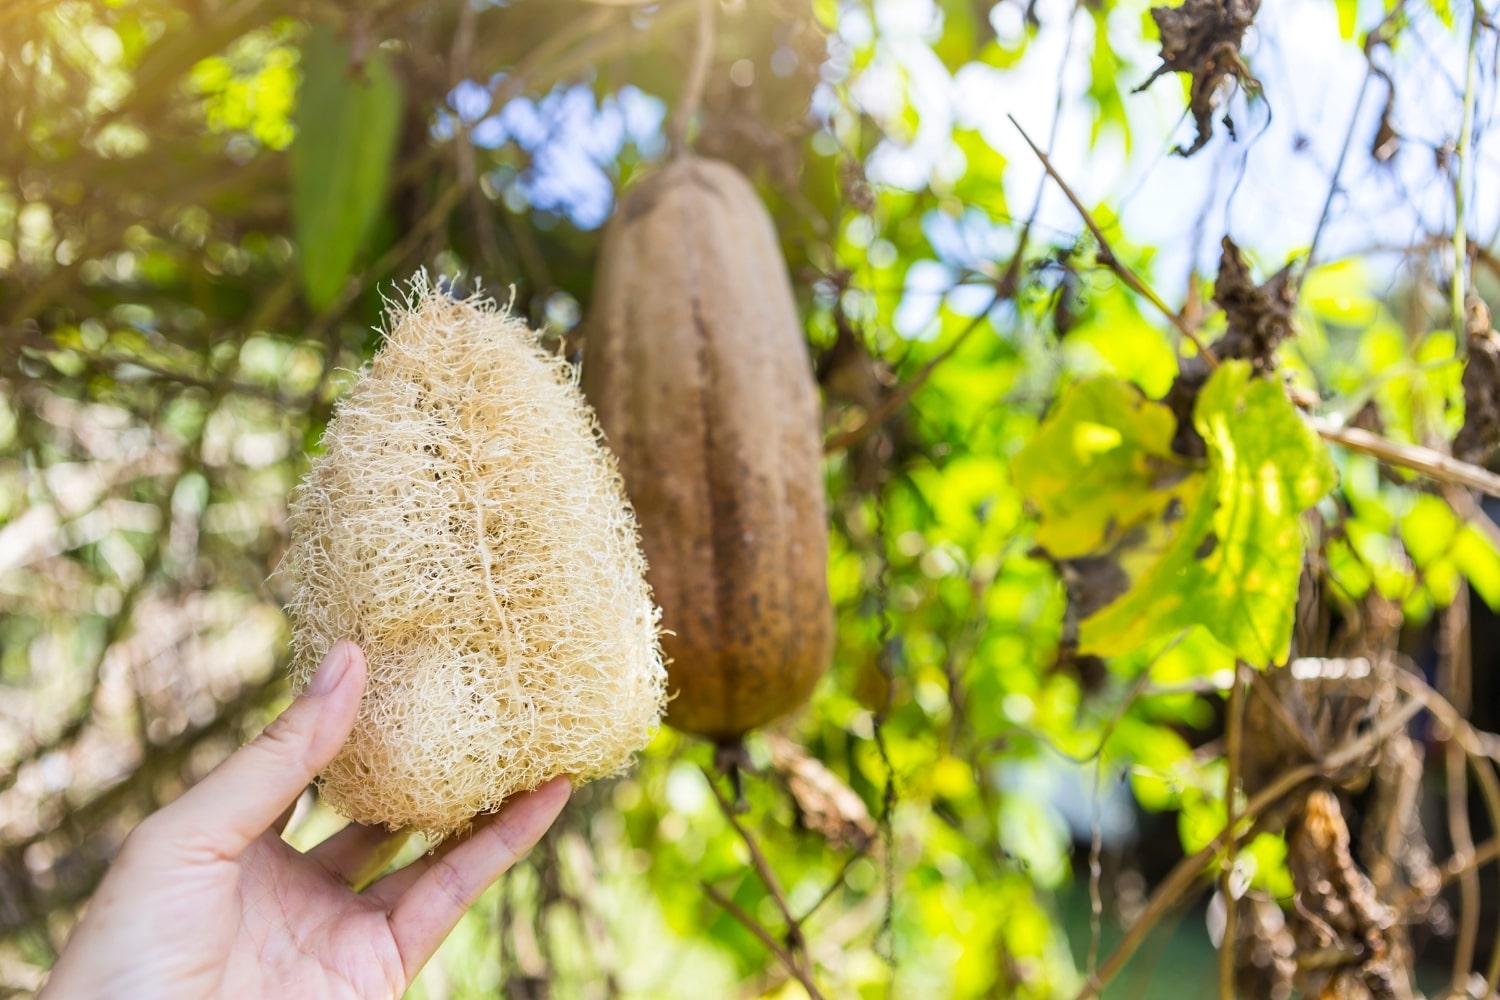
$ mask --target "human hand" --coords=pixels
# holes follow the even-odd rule
[[[348,882],[390,835],[381,828],[352,824],[304,854],[283,842],[274,826],[316,773],[335,756],[354,724],[367,673],[364,655],[352,642],[339,642],[326,655],[308,690],[256,738],[175,801],[146,819],[130,834],[41,992],[48,1000],[296,997],[343,998],[399,997],[478,895],[536,843],[561,810],[571,791],[566,778],[555,779],[476,823],[472,833],[355,893]]]

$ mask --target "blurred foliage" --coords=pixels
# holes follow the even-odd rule
[[[776,218],[824,389],[838,650],[810,708],[751,740],[745,831],[776,873],[773,891],[709,786],[712,747],[664,731],[631,776],[582,790],[554,835],[469,915],[412,992],[423,997],[805,996],[788,969],[704,888],[710,884],[776,940],[802,942],[825,996],[1057,997],[1080,991],[1098,959],[1085,897],[1095,892],[1106,954],[1170,866],[1214,841],[1245,796],[1226,801],[1225,696],[1237,668],[1321,655],[1414,657],[1419,628],[1474,592],[1500,603],[1500,557],[1489,518],[1430,480],[1318,439],[1304,411],[1402,443],[1444,449],[1462,422],[1464,334],[1450,317],[1452,188],[1417,135],[1395,155],[1448,199],[1442,227],[1412,242],[1307,259],[1318,216],[1296,219],[1294,336],[1273,359],[1230,356],[1175,405],[1198,353],[1180,329],[1222,344],[1234,333],[1199,265],[1253,153],[1293,158],[1247,136],[1297,77],[1265,72],[1292,26],[1279,21],[1246,53],[1266,93],[1230,78],[1206,96],[1162,84],[1138,96],[1163,44],[1143,2],[713,0],[718,12],[709,82],[692,144],[751,176]],[[206,770],[283,703],[285,503],[342,387],[377,346],[381,296],[418,267],[497,291],[571,357],[584,337],[597,240],[618,192],[667,156],[662,123],[680,98],[700,4],[546,0],[15,0],[0,10],[0,943],[0,988],[22,994],[36,986],[126,829]],[[1410,5],[1304,2],[1332,50],[1369,61],[1365,77],[1420,92],[1435,45],[1467,38],[1471,10]],[[1272,828],[1247,837],[1223,864],[1241,893],[1291,906],[1286,841]],[[1099,164],[1086,228],[996,112],[1012,112],[1071,165]],[[1176,190],[1156,191],[1154,213],[1199,218],[1193,239],[1141,235],[1126,202],[1168,168],[1214,177],[1201,207]],[[774,748],[786,736],[859,804],[800,795]],[[1185,135],[1183,107],[1212,97],[1228,123],[1188,165],[1166,160]],[[1131,289],[1127,269],[1182,303],[1169,320]],[[337,821],[311,806],[290,835],[312,844]],[[1213,970],[1203,979],[1167,974],[1172,994],[1210,995]],[[1206,446],[1195,455],[1179,446],[1184,426]],[[1152,974],[1144,956],[1118,995]],[[1481,248],[1471,286],[1495,265]]]

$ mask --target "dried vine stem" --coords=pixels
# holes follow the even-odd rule
[[[1437,677],[1440,691],[1460,716],[1467,716],[1467,691],[1470,668],[1468,602],[1467,586],[1460,585],[1456,598],[1440,615]],[[1447,815],[1450,840],[1457,855],[1472,855],[1475,850],[1468,806],[1467,757],[1464,749],[1456,739],[1449,739],[1446,748]],[[1460,923],[1453,956],[1452,981],[1454,991],[1460,991],[1467,980],[1473,963],[1479,928],[1480,884],[1477,870],[1469,870],[1460,877]]]
[[[1020,254],[1018,250],[1006,273],[997,283],[997,290],[991,300],[954,339],[950,344],[926,363],[922,369],[886,394],[857,427],[835,434],[826,440],[823,447],[825,455],[845,450],[861,442],[901,408],[929,379],[938,366],[952,356],[975,331],[982,327],[989,314],[1009,293],[1006,289],[1013,289],[1019,270]]]
[[[1160,296],[1115,255],[1101,228],[1071,188],[1058,173],[1047,155],[1036,144],[1013,116],[1007,115],[1009,119],[1038,158],[1047,174],[1051,177],[1078,213],[1098,243],[1102,262],[1118,275],[1131,289],[1152,303],[1197,350],[1211,368],[1219,364],[1217,356],[1198,336],[1180,314],[1170,309]]]
[[[1478,42],[1486,17],[1482,4],[1475,0],[1469,34],[1460,132],[1453,154],[1457,162],[1453,175],[1453,191],[1455,214],[1452,240],[1454,259],[1451,286],[1451,309],[1454,336],[1463,344],[1462,332],[1465,327],[1466,305],[1466,272],[1468,263],[1467,213],[1472,170],[1472,146],[1478,70]]]
[[[705,771],[705,778],[725,818],[738,835],[747,848],[752,864],[786,924],[786,947],[778,946],[772,949],[793,976],[807,988],[811,996],[818,997],[813,981],[813,965],[809,954],[801,920],[794,915],[778,877],[754,838],[740,821],[735,806],[721,792],[711,773]],[[757,924],[752,928],[748,922],[749,917],[725,904],[725,900],[705,882],[704,884],[710,895],[763,940],[771,936],[769,931]]]
[[[1409,671],[1398,671],[1395,675],[1398,685],[1412,697],[1413,701],[1432,713],[1449,732],[1450,738],[1462,748],[1473,770],[1493,828],[1500,829],[1500,779],[1483,735],[1441,694],[1418,675]],[[1482,856],[1485,849],[1472,847],[1469,853],[1460,850],[1445,868],[1443,884],[1450,884],[1485,863]],[[1485,989],[1480,995],[1489,996],[1491,987],[1500,983],[1500,927],[1497,927],[1495,941],[1491,949],[1489,964],[1485,974]],[[1494,841],[1488,845],[1493,855]]]
[[[1316,417],[1307,417],[1308,424],[1325,440],[1367,454],[1389,464],[1410,470],[1435,481],[1467,487],[1500,498],[1500,477],[1482,468],[1426,447],[1397,443],[1356,427],[1338,426]]]
[[[1088,1000],[1099,995],[1111,979],[1120,972],[1152,930],[1169,911],[1184,901],[1193,885],[1218,853],[1240,831],[1226,826],[1202,849],[1179,862],[1153,892],[1141,915],[1130,927],[1096,976],[1091,977],[1076,996],[1076,1000]],[[1423,699],[1413,697],[1358,738],[1350,741],[1326,756],[1321,762],[1305,764],[1283,773],[1249,801],[1237,825],[1245,825],[1309,781],[1337,773],[1369,753],[1373,748],[1401,730],[1426,706]]]
[[[1461,878],[1469,871],[1474,871],[1500,859],[1500,838],[1492,838],[1468,855],[1456,854],[1439,870],[1439,889],[1445,888]],[[1414,891],[1402,903],[1402,909],[1408,909],[1422,897]]]
[[[714,45],[714,6],[719,0],[698,0],[699,18],[695,52],[682,95],[673,111],[668,131],[669,146],[674,159],[685,155],[688,150],[686,138],[689,127],[700,107],[713,59]]]
[[[800,922],[792,913],[778,878],[753,837],[739,820],[735,806],[721,792],[711,774],[705,771],[705,777],[717,801],[723,815],[747,847],[752,863],[766,888],[773,898],[788,925],[788,935],[795,945],[801,945]]]
[[[1245,676],[1246,664],[1236,659],[1234,683],[1228,697],[1226,728],[1226,762],[1225,801],[1228,842],[1220,876],[1220,892],[1223,898],[1225,918],[1219,952],[1218,979],[1220,1000],[1235,1000],[1235,942],[1238,912],[1234,890],[1234,869],[1237,859],[1239,840],[1237,829],[1239,818],[1236,808],[1236,799],[1240,777],[1240,762],[1244,725],[1246,690]]]
[[[705,880],[700,883],[706,894],[758,939],[781,963],[806,991],[810,1000],[827,1000],[809,974],[801,969],[793,954],[774,937],[769,931],[729,898]]]
[[[1458,517],[1472,526],[1486,538],[1494,548],[1500,551],[1500,527],[1485,512],[1469,491],[1448,484],[1442,491],[1443,496]]]

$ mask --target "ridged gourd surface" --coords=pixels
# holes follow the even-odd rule
[[[727,743],[805,701],[829,661],[832,628],[826,576],[827,534],[817,391],[785,264],[770,217],[747,180],[727,164],[689,157],[663,168],[626,195],[604,238],[583,359],[584,388],[616,453],[640,522],[652,590],[662,610],[669,679],[669,725]]]

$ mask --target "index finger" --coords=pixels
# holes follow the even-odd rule
[[[340,641],[328,652],[309,686],[265,731],[222,763],[180,797],[147,821],[168,841],[205,848],[223,858],[233,858],[270,827],[344,744],[355,722],[368,670],[362,651],[352,642]]]
[[[418,862],[375,883],[367,895],[378,900],[399,894],[387,919],[409,980],[414,977],[478,897],[536,843],[556,819],[572,792],[568,778],[557,777],[531,792],[510,799],[494,817],[477,826],[471,836],[448,851]]]

